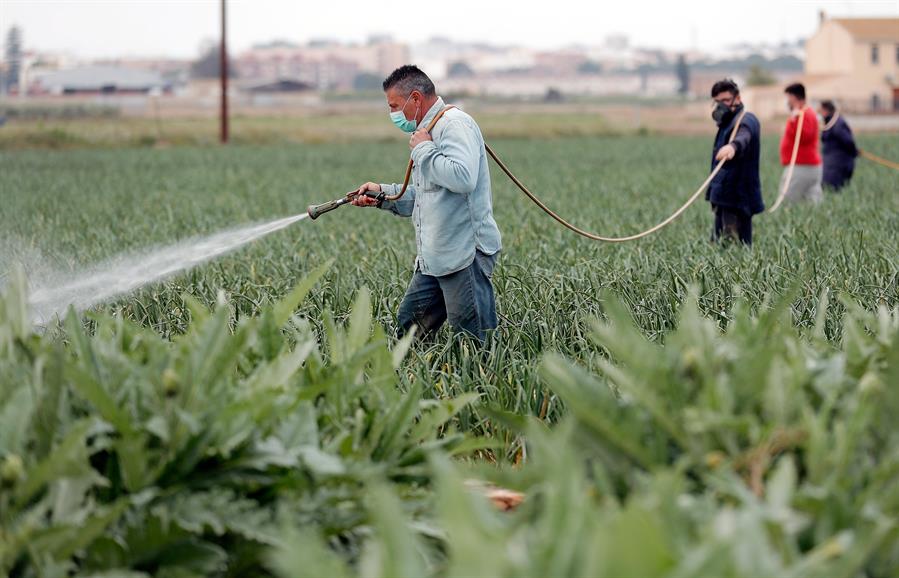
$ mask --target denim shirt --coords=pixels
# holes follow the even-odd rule
[[[415,228],[417,252],[416,265],[423,275],[444,276],[464,269],[474,261],[476,251],[493,256],[501,249],[501,237],[492,212],[492,199],[489,170],[484,141],[479,128],[472,117],[455,107],[445,113],[430,133],[433,140],[420,143],[410,152],[414,165],[410,183],[404,196],[400,200],[383,202],[381,208],[402,217],[411,217]],[[445,105],[441,97],[427,112],[419,126],[425,127]],[[382,184],[380,189],[388,194],[397,194],[402,184]]]

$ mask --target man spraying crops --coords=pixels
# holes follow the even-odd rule
[[[845,119],[840,115],[832,101],[826,99],[820,103],[819,112],[825,122],[821,132],[823,171],[823,184],[836,192],[849,182],[854,172],[855,160],[859,153],[854,138],[852,131]]]
[[[764,211],[759,172],[760,148],[760,123],[754,114],[745,111],[737,84],[731,78],[715,82],[711,90],[711,96],[714,101],[713,120],[718,124],[718,130],[714,141],[712,167],[722,160],[727,161],[709,185],[706,195],[711,204],[715,217],[712,239],[716,241],[723,239],[738,240],[747,245],[752,244],[752,216]],[[735,126],[739,120],[739,126],[732,140],[728,143]]]
[[[446,320],[456,332],[465,332],[483,341],[487,331],[497,327],[496,305],[491,277],[501,246],[500,232],[493,217],[489,170],[483,137],[477,124],[469,115],[455,108],[444,110],[446,106],[429,77],[415,66],[407,65],[396,69],[383,83],[391,120],[398,128],[411,135],[409,142],[413,164],[411,183],[403,197],[395,201],[373,199],[362,194],[368,191],[393,195],[399,193],[400,185],[368,182],[360,186],[352,204],[359,206],[375,206],[399,216],[412,218],[416,237],[417,253],[414,274],[398,312],[399,333],[402,335],[415,325],[425,334],[433,334]],[[443,112],[429,133],[425,128]]]
[[[816,203],[821,202],[823,195],[821,186],[822,176],[821,159],[818,148],[818,123],[816,114],[806,103],[806,88],[799,82],[786,87],[785,92],[790,113],[780,145],[781,164],[785,167],[781,182],[781,191],[787,185],[785,199],[795,202],[807,200]],[[795,165],[792,171],[788,167],[794,161]]]

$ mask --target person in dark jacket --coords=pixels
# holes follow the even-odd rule
[[[831,100],[825,100],[820,103],[819,112],[824,120],[821,136],[822,145],[823,179],[824,185],[836,192],[849,182],[854,172],[855,162],[858,152],[852,131],[845,119],[840,114]]]
[[[731,78],[715,82],[710,93],[716,104],[712,116],[718,126],[712,154],[712,169],[722,160],[727,160],[708,187],[706,198],[711,204],[715,217],[712,240],[731,239],[738,240],[747,245],[752,244],[752,216],[765,210],[761,194],[761,184],[759,172],[760,152],[760,123],[755,115],[745,111],[737,84]],[[733,142],[728,143],[735,124],[743,116]]]

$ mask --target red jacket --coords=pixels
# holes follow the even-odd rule
[[[805,107],[804,112],[804,121],[796,161],[796,165],[821,165],[821,160],[818,143],[819,139],[818,122],[816,114],[810,107]],[[799,117],[795,115],[788,119],[780,147],[781,164],[785,166],[790,164]]]

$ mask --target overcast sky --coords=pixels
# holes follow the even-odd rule
[[[833,16],[899,16],[899,0],[818,1],[814,0],[629,0],[540,0],[453,0],[446,2],[414,0],[338,0],[307,2],[300,0],[229,0],[229,41],[234,52],[276,38],[299,42],[323,38],[363,42],[370,34],[388,34],[399,40],[414,43],[438,34],[461,40],[551,48],[576,44],[598,44],[609,34],[624,33],[637,45],[677,49],[699,48],[716,52],[735,42],[768,43],[807,37],[816,28],[819,9]],[[195,57],[204,39],[217,39],[219,0],[0,0],[0,30],[4,34],[13,23],[23,27],[26,48],[55,52],[69,52],[80,57],[151,56]]]

